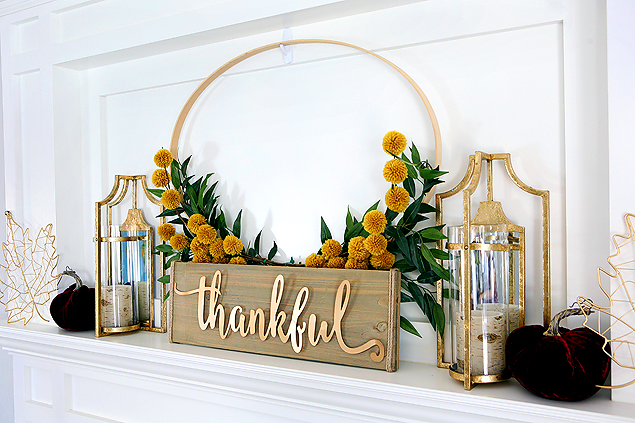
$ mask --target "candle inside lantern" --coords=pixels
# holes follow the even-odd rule
[[[471,375],[487,375],[500,374],[505,368],[505,319],[503,313],[491,311],[476,310],[472,310],[471,314],[470,333],[470,351]],[[457,366],[459,371],[464,372],[464,367],[463,352],[465,347],[464,336],[464,315],[457,313],[457,329],[456,333],[457,357]]]
[[[132,287],[129,285],[115,285],[103,287],[101,291],[101,305],[102,309],[101,322],[102,326],[107,327],[126,327],[134,324]]]
[[[505,318],[506,315],[509,321],[509,325],[510,326],[506,327],[507,335],[512,331],[520,327],[520,309],[519,305],[512,304],[496,303],[487,303],[485,304],[480,304],[477,306],[477,310],[481,310],[498,312],[502,313]]]

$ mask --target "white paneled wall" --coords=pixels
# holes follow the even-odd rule
[[[450,171],[444,190],[454,186],[464,175],[468,156],[476,150],[510,153],[519,178],[534,187],[551,191],[552,310],[562,309],[579,295],[600,299],[595,270],[609,255],[609,223],[626,210],[611,197],[614,177],[629,166],[609,153],[607,106],[607,4],[598,0],[540,0],[529,2],[449,0],[248,1],[58,0],[52,2],[5,0],[0,8],[0,56],[2,60],[3,156],[4,182],[1,200],[19,222],[36,229],[53,221],[61,266],[71,265],[87,282],[93,280],[94,203],[108,194],[116,174],[151,174],[153,152],[169,145],[172,128],[182,105],[200,81],[228,60],[257,46],[281,40],[283,28],[291,28],[293,38],[339,39],[375,51],[406,71],[429,97],[439,120],[443,142],[443,169]],[[319,220],[322,215],[336,235],[342,232],[347,205],[357,214],[382,197],[387,187],[380,174],[385,157],[379,143],[385,131],[400,130],[432,159],[433,147],[430,122],[415,92],[395,71],[373,57],[339,46],[295,45],[293,63],[284,65],[280,51],[265,52],[229,70],[204,94],[190,114],[180,142],[180,158],[193,154],[191,169],[200,174],[216,171],[222,203],[231,219],[243,208],[245,239],[253,239],[262,228],[264,245],[279,244],[281,259],[302,259],[319,248]],[[501,169],[495,169],[495,196],[504,200],[507,216],[528,229],[528,322],[540,322],[539,249],[539,203],[514,191]],[[402,359],[431,363],[435,360],[434,335],[428,330],[423,341],[402,336]],[[419,312],[410,310],[408,315],[425,331],[427,326]],[[628,9],[627,3],[608,1],[617,10]],[[628,142],[621,143],[625,157],[634,151]],[[451,224],[459,219],[447,203]],[[157,212],[146,208],[147,218]]]
[[[468,155],[476,150],[511,153],[519,176],[530,185],[552,192],[553,309],[561,309],[579,294],[595,294],[594,268],[606,254],[605,246],[581,243],[581,236],[606,236],[606,209],[591,206],[608,200],[587,195],[588,190],[607,196],[606,96],[601,88],[605,72],[602,9],[596,1],[519,4],[427,1],[388,8],[389,3],[375,2],[376,11],[354,10],[353,4],[323,5],[313,9],[311,23],[298,11],[298,26],[293,18],[276,29],[268,13],[280,13],[280,3],[262,11],[263,31],[252,29],[254,10],[236,9],[234,15],[218,16],[223,7],[211,4],[190,11],[186,3],[180,15],[144,20],[130,26],[116,21],[80,31],[77,21],[83,9],[87,23],[96,11],[117,10],[118,3],[102,2],[73,7],[52,2],[34,23],[56,27],[60,39],[42,29],[39,45],[51,46],[13,55],[2,72],[11,89],[5,93],[7,136],[16,143],[6,146],[7,204],[24,221],[35,226],[55,221],[62,263],[72,264],[88,278],[92,273],[93,204],[110,190],[114,174],[152,173],[151,152],[168,145],[172,126],[183,103],[197,84],[222,63],[247,50],[280,38],[282,26],[292,26],[293,38],[328,38],[355,43],[375,50],[408,72],[429,96],[441,125],[448,187],[458,182],[465,171]],[[319,247],[319,219],[322,215],[336,233],[342,232],[347,205],[359,214],[383,195],[387,187],[379,173],[385,157],[378,144],[387,130],[400,129],[428,155],[432,157],[431,127],[422,105],[409,85],[392,69],[371,57],[341,46],[303,45],[294,47],[294,63],[285,66],[278,51],[265,52],[231,69],[202,97],[186,123],[181,142],[181,158],[194,154],[192,169],[200,173],[215,171],[220,182],[219,192],[231,219],[245,208],[245,238],[252,238],[264,227],[264,245],[277,241],[283,258],[302,259]],[[500,176],[496,195],[508,199],[507,215],[529,228],[529,280],[539,279],[537,202],[525,202]],[[213,15],[220,26],[202,43],[201,18]],[[538,306],[539,285],[529,289],[529,301]],[[540,311],[536,306],[529,310],[530,321],[539,321]],[[81,36],[68,34],[73,27]],[[55,178],[41,178],[44,171]]]

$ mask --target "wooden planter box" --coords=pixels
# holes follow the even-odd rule
[[[399,325],[400,274],[398,270],[382,271],[266,266],[225,265],[173,262],[171,270],[171,295],[169,313],[169,342],[181,343],[363,367],[396,371],[398,367]]]

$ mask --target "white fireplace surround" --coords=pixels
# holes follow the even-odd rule
[[[518,177],[531,186],[551,191],[552,311],[557,313],[582,295],[607,304],[597,284],[597,270],[611,253],[610,235],[625,232],[623,214],[635,211],[632,159],[635,155],[635,103],[634,2],[625,0],[182,0],[0,0],[0,38],[2,122],[0,205],[32,232],[52,222],[61,268],[71,265],[90,286],[94,278],[94,203],[107,196],[116,174],[152,174],[152,153],[168,144],[178,112],[198,84],[223,63],[250,49],[288,37],[333,39],[364,47],[390,60],[411,76],[428,96],[438,118],[443,142],[443,169],[448,171],[445,188],[458,184],[474,151],[509,152]],[[426,422],[537,421],[635,422],[635,387],[602,392],[585,402],[568,404],[534,398],[513,380],[468,391],[435,366],[435,337],[421,313],[406,304],[404,312],[422,332],[423,340],[402,333],[400,371],[391,373],[167,343],[166,334],[140,333],[95,339],[92,333],[68,333],[42,321],[7,325],[3,308],[0,316],[0,422],[116,422],[177,420],[273,422],[294,421]],[[234,218],[243,207],[245,239],[251,239],[264,227],[263,244],[279,243],[281,260],[302,259],[319,247],[319,217],[324,216],[334,234],[342,232],[347,205],[358,214],[386,192],[379,141],[387,130],[400,130],[428,157],[432,157],[430,122],[419,99],[406,82],[374,58],[339,46],[294,46],[292,63],[285,63],[282,51],[271,51],[239,64],[207,90],[188,117],[180,144],[180,158],[192,154],[195,173],[216,172],[226,213]],[[500,195],[509,219],[528,227],[528,323],[541,322],[539,274],[539,203],[525,202],[496,168],[495,197]],[[613,383],[635,378],[632,371],[613,366]],[[446,203],[450,225],[460,216]],[[0,239],[7,239],[4,224],[0,224]],[[143,204],[147,219],[156,213]]]

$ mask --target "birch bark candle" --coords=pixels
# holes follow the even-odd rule
[[[477,310],[493,311],[502,313],[509,321],[509,326],[507,329],[507,336],[512,331],[520,327],[520,309],[519,305],[512,304],[494,303],[489,303],[485,304],[481,304],[477,306]]]
[[[132,298],[133,300],[132,289],[131,285],[112,285],[101,288],[101,305],[102,309],[101,318],[101,324],[105,327],[124,327],[134,325]]]
[[[506,338],[505,321],[503,313],[493,311],[471,310],[470,335],[470,351],[471,375],[490,375],[502,373],[505,368],[505,342]],[[458,370],[464,373],[464,337],[465,331],[464,329],[465,319],[462,313],[456,313],[457,319],[455,323],[457,329],[456,334],[456,341],[457,349],[456,353]]]
[[[137,291],[138,300],[139,320],[143,322],[149,321],[150,295],[149,291],[148,293],[149,284],[147,280],[143,281],[133,283]]]

